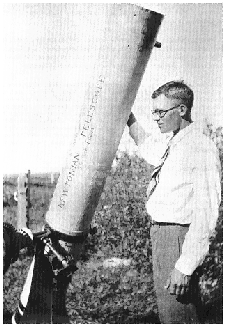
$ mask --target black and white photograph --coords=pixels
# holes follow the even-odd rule
[[[12,3],[2,4],[3,125],[3,324],[223,324],[223,3],[85,3]]]

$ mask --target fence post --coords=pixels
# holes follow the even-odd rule
[[[54,174],[55,173],[51,172],[51,184],[55,183],[54,182]]]
[[[29,227],[30,221],[30,170],[28,170],[27,177],[27,182],[26,197],[27,204],[26,209],[26,226]]]
[[[28,173],[24,174],[25,173],[19,174],[17,181],[17,196],[18,200],[17,215],[17,229],[21,229],[22,228],[28,226],[29,218],[30,197],[30,170],[28,170]]]

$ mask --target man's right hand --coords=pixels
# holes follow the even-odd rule
[[[191,276],[186,275],[181,272],[175,268],[174,268],[166,282],[165,289],[169,289],[168,290],[171,295],[182,296],[186,293],[187,293],[189,287],[189,283],[191,278]]]

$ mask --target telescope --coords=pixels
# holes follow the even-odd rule
[[[87,78],[83,102],[80,109],[80,132],[74,136],[71,148],[64,164],[60,171],[60,175],[46,215],[46,225],[43,231],[33,234],[28,243],[32,243],[35,252],[21,296],[19,306],[13,317],[14,323],[60,323],[53,319],[57,314],[57,307],[54,303],[54,284],[63,284],[64,279],[67,280],[77,268],[75,264],[81,250],[75,245],[82,245],[89,232],[91,222],[117,150],[139,88],[146,67],[153,48],[161,48],[161,44],[156,39],[163,18],[162,14],[131,4],[104,4],[105,24],[103,38],[99,38],[99,52],[91,77]],[[73,252],[67,250],[74,244]],[[86,33],[84,24],[83,36]],[[61,321],[66,323],[67,319]]]

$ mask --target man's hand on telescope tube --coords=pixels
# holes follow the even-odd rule
[[[130,135],[133,139],[136,144],[138,146],[143,143],[146,138],[149,137],[150,133],[149,135],[138,122],[136,119],[135,115],[131,112],[131,113],[127,122],[128,128],[129,126],[129,131]]]
[[[174,269],[167,280],[165,287],[171,295],[182,296],[186,293],[188,292],[190,279],[191,279],[191,276],[186,275],[181,272],[175,268]]]

